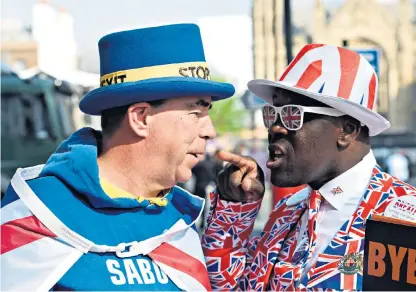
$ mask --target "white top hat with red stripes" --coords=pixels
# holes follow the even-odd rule
[[[278,81],[273,81],[262,79],[256,79],[249,82],[248,87],[251,92],[268,103],[273,104],[273,96],[276,87],[295,92],[314,99],[353,117],[368,127],[370,136],[377,135],[390,127],[390,122],[377,113],[374,108],[376,103],[378,82],[376,72],[366,59],[356,52],[340,47],[318,44],[309,44],[303,48],[285,70]]]

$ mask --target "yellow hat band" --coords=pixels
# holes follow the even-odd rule
[[[100,87],[103,87],[119,83],[132,82],[153,78],[174,77],[184,77],[197,78],[201,79],[210,80],[210,73],[208,66],[206,62],[186,62],[184,63],[178,63],[163,65],[153,66],[134,69],[125,70],[107,74],[100,78]]]

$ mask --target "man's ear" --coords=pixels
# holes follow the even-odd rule
[[[344,149],[348,147],[352,142],[356,140],[359,135],[361,131],[361,127],[359,122],[355,120],[348,118],[343,118],[341,121],[341,133],[338,139],[338,146],[342,149]]]
[[[132,105],[128,108],[127,115],[129,125],[132,131],[138,136],[143,138],[148,136],[149,132],[149,128],[147,122],[147,118],[150,112],[151,107],[149,103],[143,102],[139,103],[137,103]]]

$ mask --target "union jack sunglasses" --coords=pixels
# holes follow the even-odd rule
[[[302,127],[304,118],[304,113],[312,113],[324,115],[337,117],[345,115],[345,114],[335,109],[326,107],[309,107],[298,105],[286,105],[281,107],[277,107],[272,105],[266,105],[262,107],[263,121],[266,128],[269,129],[272,125],[276,123],[278,116],[280,116],[280,120],[284,127],[288,130],[293,131],[297,131]]]

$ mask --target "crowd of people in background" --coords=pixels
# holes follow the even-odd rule
[[[416,161],[413,162],[408,151],[404,149],[397,149],[389,152],[389,154],[382,157],[378,157],[377,160],[381,168],[388,173],[407,183],[411,184],[415,183],[415,175]]]

